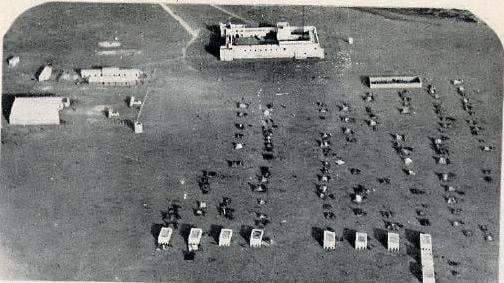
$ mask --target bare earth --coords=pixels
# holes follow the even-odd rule
[[[211,6],[170,6],[194,29],[200,29],[199,36],[187,49],[187,57],[182,59],[182,49],[192,37],[160,5],[46,4],[25,12],[4,37],[4,57],[17,54],[22,60],[16,68],[4,68],[3,100],[12,95],[28,93],[51,93],[72,97],[75,108],[62,111],[63,125],[46,127],[14,127],[2,116],[0,215],[0,271],[2,279],[142,281],[182,281],[419,282],[417,232],[431,233],[437,282],[497,282],[499,192],[502,118],[502,46],[486,24],[383,10],[310,7],[305,9],[305,23],[316,26],[327,59],[302,61],[283,60],[234,62],[221,62],[207,49],[211,32],[209,26],[228,21],[241,22]],[[365,84],[365,76],[384,74],[420,75],[426,84],[435,85],[446,113],[457,119],[447,131],[451,165],[436,165],[430,138],[441,136],[433,105],[435,101],[425,89],[411,90],[414,115],[400,115],[401,100],[396,90],[375,91],[376,101],[366,103],[361,97],[370,90]],[[107,88],[54,81],[37,83],[32,79],[34,72],[49,59],[57,69],[72,72],[76,68],[107,65],[141,68],[149,74],[149,82],[135,88]],[[255,24],[285,21],[297,26],[302,23],[302,7],[243,7],[224,7]],[[162,221],[161,211],[173,200],[180,200],[182,227],[172,236],[173,246],[167,251],[155,251],[153,231]],[[119,111],[122,119],[134,119],[138,110],[129,109],[124,101],[130,94],[143,99],[148,87],[149,95],[142,113],[145,134],[135,135],[124,122],[107,120],[102,111],[108,105]],[[315,192],[323,156],[317,142],[320,132],[332,132],[329,191],[335,198],[322,201]],[[247,246],[247,230],[254,226],[255,211],[267,214],[271,222],[264,231],[274,244],[256,249]],[[262,112],[269,103],[273,104],[272,118],[278,126],[272,135],[276,160],[263,160]],[[412,157],[416,176],[407,176],[402,170],[405,166],[392,147],[392,133],[403,133],[414,150]],[[483,128],[479,136],[472,136],[459,94],[449,80],[461,77],[475,112],[472,118]],[[194,261],[184,261],[185,235],[190,224],[207,232]],[[123,48],[141,51],[134,56],[97,56],[97,42],[118,36]],[[402,223],[400,252],[390,253],[382,243],[386,220]],[[332,253],[322,250],[319,233],[328,225],[345,238]],[[260,166],[269,166],[272,174],[267,194],[253,192],[248,183],[256,184]],[[230,248],[219,248],[212,237],[217,225],[235,230]],[[236,219],[230,221],[219,215],[216,207],[224,197],[231,197]],[[353,250],[352,231],[368,232],[370,249],[366,251]],[[203,196],[197,182],[204,169],[218,173],[211,179],[211,193]],[[449,183],[465,194],[446,193],[436,173],[454,172],[457,176]],[[353,188],[360,184],[370,189],[366,202],[359,205],[352,203]],[[338,106],[349,103],[355,123],[343,123]],[[208,202],[207,216],[199,217],[192,213],[198,200]],[[368,105],[378,117],[377,132],[366,124]],[[232,145],[236,132],[243,132],[246,148],[235,151]],[[246,117],[236,117],[236,102],[250,102]],[[341,128],[349,126],[355,133],[356,143],[347,142]],[[324,219],[322,204],[331,204],[335,219]],[[324,102],[330,110],[322,121],[316,102]],[[225,160],[243,160],[244,168],[230,168]],[[494,241],[485,241],[480,225],[486,225]],[[445,197],[455,195],[460,203],[447,204]],[[490,169],[492,181],[485,181],[482,169]],[[418,218],[428,218],[431,226],[421,226]],[[358,217],[352,209],[361,208],[368,214]],[[492,152],[480,151],[485,144],[496,147]],[[380,214],[387,209],[395,213],[388,219]],[[462,208],[460,215],[452,215],[450,208]],[[353,46],[344,42],[349,35],[355,39]],[[359,175],[349,173],[351,167],[362,170]],[[451,226],[453,219],[465,222],[460,226]],[[244,123],[245,130],[235,129],[235,123]],[[425,191],[424,195],[411,193],[412,188]],[[335,162],[339,157],[347,162],[339,167]],[[267,204],[258,205],[257,198],[266,198]],[[389,185],[377,180],[389,176]],[[472,236],[466,237],[462,230],[472,231]],[[426,216],[419,217],[416,210],[422,210]]]

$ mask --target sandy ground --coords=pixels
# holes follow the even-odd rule
[[[431,233],[437,282],[495,282],[497,277],[499,184],[502,99],[502,48],[495,34],[485,25],[441,18],[425,17],[382,11],[312,7],[305,9],[305,23],[317,26],[320,40],[327,53],[325,60],[293,61],[289,60],[221,62],[208,49],[211,25],[236,19],[211,6],[171,6],[199,35],[182,59],[182,49],[192,37],[158,5],[44,4],[25,13],[13,25],[4,40],[4,59],[13,54],[21,56],[21,62],[15,69],[4,68],[3,94],[48,93],[69,96],[75,101],[74,108],[62,111],[63,125],[47,127],[13,127],[2,117],[0,216],[1,267],[2,279],[157,281],[187,281],[419,282],[417,232]],[[400,115],[401,100],[397,90],[375,91],[376,101],[366,103],[361,96],[370,91],[363,78],[376,74],[413,74],[436,86],[443,108],[456,120],[447,132],[451,165],[436,165],[430,138],[441,136],[433,105],[435,101],[424,89],[410,91],[415,115]],[[106,88],[55,81],[37,83],[31,79],[35,70],[50,59],[57,69],[71,72],[76,68],[104,65],[141,68],[149,74],[149,82],[135,88]],[[301,25],[301,7],[224,7],[230,11],[254,23],[286,21]],[[166,251],[155,251],[153,230],[163,222],[161,213],[175,199],[181,204],[181,226],[172,237],[173,247]],[[128,108],[124,100],[131,95],[142,98],[150,90],[142,115],[145,134],[135,136],[125,122],[107,120],[102,111],[108,105],[121,112],[121,119],[134,119],[138,110]],[[320,200],[316,192],[323,154],[317,142],[320,132],[332,132],[331,142],[329,191],[335,199]],[[274,240],[272,246],[253,249],[247,246],[247,231],[255,225],[256,212],[266,213],[271,223],[265,227],[266,236]],[[262,112],[268,103],[273,105],[275,160],[263,160]],[[479,136],[472,136],[461,100],[450,80],[461,77],[474,107],[474,118],[483,129]],[[402,160],[393,149],[392,133],[406,134],[416,176],[406,176]],[[98,56],[96,43],[117,36],[125,48],[142,51],[134,56]],[[184,261],[185,237],[189,226],[201,227],[206,233],[194,261]],[[390,253],[382,243],[386,220],[402,223],[400,252]],[[329,226],[344,238],[333,252],[324,251],[320,244],[320,232]],[[253,192],[248,183],[256,184],[260,166],[268,166],[272,174],[266,194]],[[235,231],[230,248],[217,247],[213,236],[220,225]],[[353,231],[368,232],[370,250],[355,251],[351,242]],[[212,193],[203,195],[197,184],[203,170],[214,170],[218,175],[210,180]],[[218,214],[217,207],[224,197],[231,197],[235,220],[228,220]],[[358,205],[351,202],[352,189],[360,184],[370,189],[366,202]],[[436,173],[455,172],[450,183],[465,194],[446,192]],[[370,106],[380,122],[375,132],[367,125],[365,108]],[[234,133],[243,132],[245,149],[233,151]],[[196,201],[208,202],[206,217],[194,216]],[[246,117],[237,117],[236,102],[250,102]],[[353,129],[356,143],[347,142],[342,127]],[[324,102],[330,111],[320,120],[317,102]],[[486,225],[495,241],[486,241],[479,225]],[[243,160],[243,168],[230,168],[226,160]],[[353,109],[347,115],[338,109],[345,102]],[[490,169],[492,181],[486,183],[482,169]],[[445,197],[455,195],[460,203],[447,204]],[[493,152],[481,152],[482,144],[496,147]],[[340,121],[343,114],[355,119],[354,124]],[[366,216],[354,216],[354,208],[364,209]],[[335,219],[324,219],[324,211],[333,211]],[[418,218],[428,218],[431,226],[421,226]],[[390,219],[381,215],[386,209],[395,212]],[[390,177],[390,185],[380,183],[377,178]],[[452,215],[450,208],[462,208],[460,215]],[[452,220],[464,221],[464,226],[451,226]],[[424,195],[411,194],[411,188],[425,191]],[[352,46],[344,41],[349,35],[356,40]],[[351,167],[361,169],[359,176],[350,173]],[[244,123],[245,130],[238,130],[234,123]],[[340,158],[347,162],[339,167],[335,161]],[[463,230],[472,231],[472,237],[464,236]],[[258,197],[268,201],[259,206]]]

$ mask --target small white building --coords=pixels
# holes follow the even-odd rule
[[[188,248],[190,252],[193,251],[197,251],[199,248],[200,241],[203,233],[202,229],[198,228],[191,228],[190,233],[188,237]]]
[[[233,230],[231,229],[221,229],[219,237],[219,246],[230,246],[231,238],[232,238]]]
[[[43,67],[43,68],[38,75],[37,79],[39,82],[46,81],[50,79],[52,74],[52,67],[47,65]]]
[[[158,244],[162,246],[163,248],[163,249],[167,246],[168,246],[173,232],[172,228],[168,227],[162,227],[158,236]]]
[[[326,249],[331,249],[331,250],[335,249],[336,240],[336,236],[335,232],[329,231],[325,230],[327,231],[324,231],[323,242],[323,248]]]
[[[9,124],[14,125],[56,125],[60,124],[60,120],[59,111],[64,108],[63,97],[16,97],[12,106],[9,118]]]
[[[421,251],[428,251],[432,252],[432,239],[430,234],[426,234],[420,233],[420,247]]]
[[[250,242],[250,246],[253,247],[261,247],[262,243],[262,239],[264,232],[263,230],[259,229],[253,229],[251,232]]]
[[[367,248],[367,233],[356,232],[355,241],[355,249],[358,250],[366,250]]]
[[[399,249],[399,234],[395,233],[388,233],[388,236],[387,247],[389,251],[398,251]]]
[[[16,66],[20,61],[20,57],[16,56],[15,56],[8,58],[7,61],[9,67],[11,67],[11,68]]]
[[[137,134],[143,133],[143,124],[137,121],[135,121],[134,124],[134,132]]]

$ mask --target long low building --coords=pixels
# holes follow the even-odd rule
[[[14,125],[56,125],[60,124],[60,120],[59,111],[64,108],[63,97],[16,97],[14,100],[9,117],[9,124]]]
[[[90,84],[98,84],[110,86],[127,86],[136,85],[141,83],[141,77],[144,73],[138,69],[123,69],[115,67],[102,67],[104,68],[84,69],[80,70],[81,77]]]
[[[220,60],[225,61],[231,61],[235,59],[252,59],[275,58],[292,58],[296,59],[317,58],[324,58],[325,54],[324,49],[320,47],[317,31],[314,26],[291,26],[286,22],[280,22],[274,27],[257,27],[249,28],[242,24],[220,24],[220,33],[225,42],[220,48]],[[249,42],[251,38],[257,40],[253,43]]]

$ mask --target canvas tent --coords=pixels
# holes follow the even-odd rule
[[[12,106],[9,118],[9,123],[12,125],[47,125],[60,124],[59,112],[63,107],[63,97],[16,97]]]

